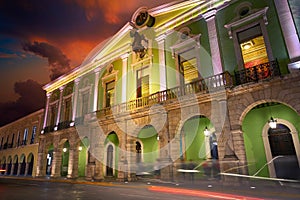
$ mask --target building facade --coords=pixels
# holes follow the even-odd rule
[[[38,156],[39,138],[40,133],[42,129],[42,124],[44,112],[44,108],[40,110],[35,112],[22,118],[15,121],[4,126],[0,127],[0,147],[1,171],[1,175],[12,176],[31,176],[35,177],[36,173]]]
[[[178,1],[150,9],[143,7],[136,11],[129,22],[111,38],[96,47],[79,67],[44,86],[47,96],[43,124],[39,143],[36,176],[66,177],[71,178],[84,177],[89,180],[101,180],[111,178],[122,180],[135,180],[138,175],[149,175],[160,169],[160,178],[168,180],[178,179],[184,170],[196,170],[199,177],[221,172],[226,173],[276,178],[299,179],[300,148],[299,144],[300,114],[300,73],[299,12],[299,3],[295,1],[270,0],[266,1],[222,0],[200,1]]]

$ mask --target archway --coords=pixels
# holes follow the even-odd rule
[[[34,155],[31,153],[30,153],[27,160],[28,166],[28,168],[27,175],[31,176],[33,172],[34,159]]]
[[[242,126],[246,155],[248,166],[249,175],[278,178],[299,179],[299,170],[300,152],[299,135],[297,131],[300,127],[299,125],[300,119],[299,115],[291,108],[283,104],[275,102],[269,102],[260,104],[251,109],[246,115],[243,121]],[[276,128],[272,129],[269,124],[271,118],[277,120],[277,124]],[[293,171],[293,174],[289,175],[287,171]]]
[[[20,165],[21,168],[20,169],[20,174],[18,175],[25,175],[26,163],[26,159],[24,154],[22,154],[20,158],[21,167]]]
[[[6,166],[6,159],[4,156],[1,161],[2,164],[1,169],[1,174],[5,174]]]
[[[158,134],[155,128],[151,125],[146,125],[139,131],[135,145],[136,147],[136,162],[138,167],[137,171],[137,175],[147,173],[153,172],[154,168],[154,166],[157,162],[159,158],[159,139]]]
[[[86,167],[88,150],[90,144],[89,143],[89,139],[86,137],[85,137],[81,140],[80,144],[78,148],[79,152],[78,163],[78,176],[81,177],[85,176]]]
[[[7,165],[7,170],[6,174],[9,175],[11,174],[12,163],[12,159],[11,156],[9,156],[7,161],[8,167]]]
[[[117,176],[117,170],[114,169],[118,169],[118,152],[119,140],[117,135],[115,132],[111,132],[107,137],[104,144],[105,146],[105,153],[104,157],[105,165],[105,176],[109,176],[109,177],[113,176]]]
[[[47,157],[46,168],[46,175],[50,176],[51,174],[52,169],[53,153],[54,148],[53,145],[49,145],[51,146],[49,147],[47,152],[47,156],[46,159]]]
[[[18,165],[19,165],[18,161],[18,157],[16,154],[13,161],[13,167],[14,165],[13,170],[14,168],[13,173],[13,175],[17,175],[18,171]]]
[[[69,157],[70,143],[69,145],[68,139],[63,145],[62,153],[61,168],[61,176],[65,176],[64,177],[68,175],[68,171]]]

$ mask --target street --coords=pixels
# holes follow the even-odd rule
[[[246,192],[242,190],[228,189],[228,190],[212,188],[190,188],[173,185],[161,184],[155,184],[139,182],[121,183],[116,182],[114,183],[79,182],[47,181],[46,180],[14,179],[0,178],[0,200],[18,200],[22,199],[39,200],[43,199],[56,200],[77,200],[86,199],[109,200],[135,200],[139,199],[148,200],[167,200],[172,199],[176,200],[199,199],[247,199],[251,200],[270,199],[300,199],[300,194],[296,188],[283,190],[280,188],[271,192],[270,191],[254,190]]]

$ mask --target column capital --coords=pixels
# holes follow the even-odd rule
[[[81,79],[80,77],[79,77],[74,80],[74,81],[76,85],[78,85]]]
[[[129,53],[126,53],[120,56],[123,61],[127,59],[128,59],[129,55]]]
[[[217,12],[217,10],[215,9],[213,9],[206,12],[207,13],[202,14],[203,18],[207,21],[209,21],[215,18],[215,16]]]
[[[65,85],[60,87],[59,88],[60,92],[64,92],[62,91],[64,90],[66,86]]]
[[[162,34],[158,36],[158,38],[157,36],[155,40],[159,43],[163,43],[164,42],[166,38],[166,34]]]
[[[100,67],[98,67],[94,69],[94,71],[97,75],[98,72],[98,75],[100,71]]]
[[[46,94],[47,98],[50,98],[52,94],[52,92]]]

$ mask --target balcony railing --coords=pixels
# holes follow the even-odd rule
[[[109,114],[113,111],[115,113],[120,113],[153,105],[155,104],[164,102],[168,100],[175,99],[181,96],[200,93],[207,93],[211,91],[215,91],[229,87],[231,87],[233,83],[231,76],[228,71],[224,73],[205,78],[206,79],[200,79],[187,84],[181,87],[177,87],[162,91],[152,94],[148,96],[137,98],[128,102],[112,106],[113,107],[104,108],[98,111],[98,114],[105,115]]]
[[[58,130],[60,130],[65,129],[70,127],[70,125],[71,121],[63,121],[65,122],[60,122],[58,125]]]
[[[239,85],[251,82],[256,82],[260,80],[268,79],[274,77],[279,76],[281,75],[279,66],[277,60],[275,61],[273,61],[255,66],[250,68],[242,69],[244,70],[235,71],[235,81],[236,85]]]
[[[44,128],[44,135],[46,133],[53,132],[54,131],[54,127],[56,126],[51,125],[53,126],[48,126]]]

